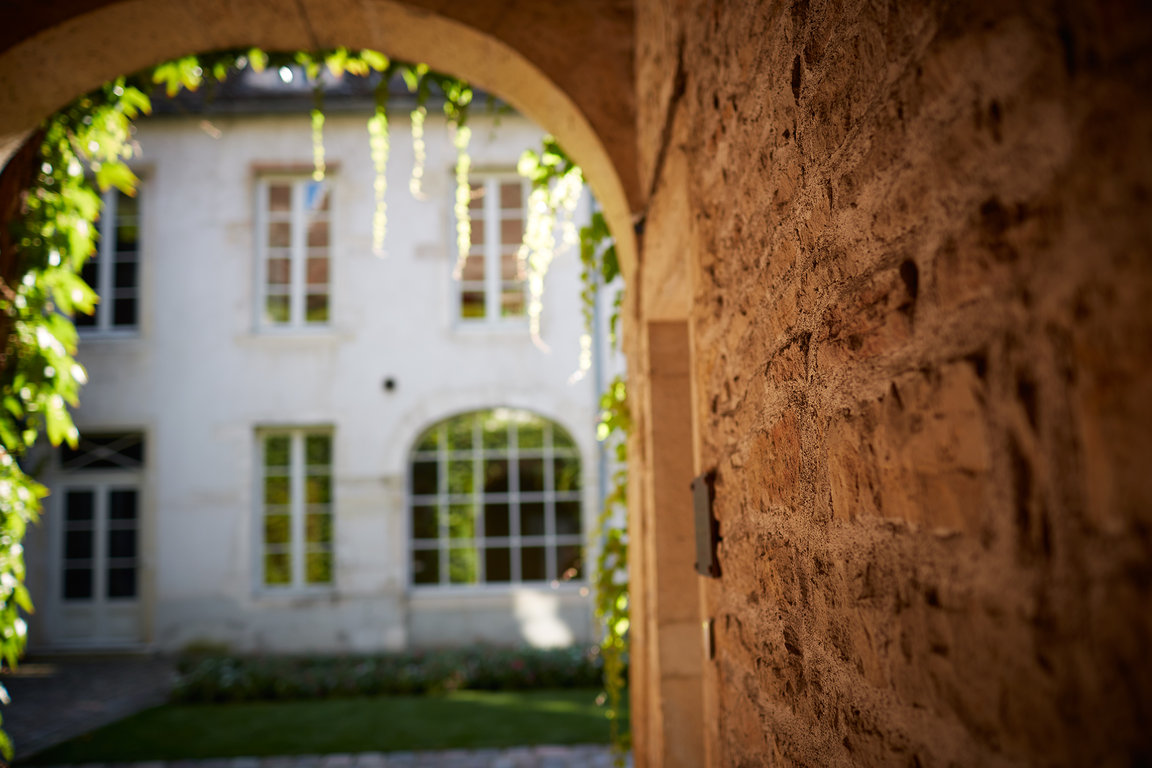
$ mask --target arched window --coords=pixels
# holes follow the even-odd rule
[[[458,414],[431,427],[417,441],[411,456],[409,483],[411,583],[415,585],[454,585],[526,583],[583,578],[583,545],[580,456],[574,441],[562,427],[527,411],[501,408]]]

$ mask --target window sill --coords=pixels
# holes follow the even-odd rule
[[[288,342],[306,341],[311,342],[340,342],[352,339],[352,334],[332,326],[322,327],[296,327],[256,329],[238,336],[237,340],[243,343]]]
[[[78,340],[81,343],[93,341],[123,341],[138,340],[142,338],[142,334],[139,328],[126,329],[90,330],[82,330],[77,328]]]

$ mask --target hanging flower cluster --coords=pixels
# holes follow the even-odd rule
[[[532,182],[532,189],[529,195],[524,237],[517,256],[522,270],[527,276],[529,289],[528,310],[530,330],[534,342],[542,348],[546,348],[540,336],[540,318],[542,313],[543,281],[557,252],[576,244],[578,239],[574,216],[583,188],[583,177],[580,168],[566,155],[551,136],[545,138],[542,151],[525,150],[518,164],[518,173]],[[590,339],[587,344],[582,341],[582,348],[588,349],[588,355],[582,355],[581,369],[590,364]],[[557,227],[561,233],[559,247],[556,235]]]

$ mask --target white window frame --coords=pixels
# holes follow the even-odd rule
[[[254,578],[257,591],[265,594],[311,592],[330,592],[336,587],[336,564],[335,541],[336,537],[335,490],[335,444],[333,428],[326,426],[308,426],[304,427],[270,427],[257,429],[256,451],[255,518],[256,525]],[[289,516],[289,541],[285,552],[271,552],[266,538],[265,517],[269,514],[265,494],[265,479],[269,477],[266,456],[267,439],[273,437],[289,437],[289,503],[286,510],[278,512]],[[329,440],[329,461],[326,468],[329,479],[329,501],[325,504],[309,504],[306,500],[306,477],[310,467],[306,465],[306,438],[321,435]],[[330,536],[326,546],[312,548],[306,540],[306,523],[309,510],[323,505],[329,518]],[[288,554],[291,577],[289,583],[268,583],[265,568],[265,557],[269,554]],[[306,576],[306,554],[324,551],[329,555],[329,582],[308,582]]]
[[[503,280],[502,275],[502,249],[510,244],[501,243],[501,224],[507,212],[501,209],[499,195],[501,185],[511,181],[519,182],[521,189],[520,221],[527,226],[528,182],[512,170],[474,172],[470,177],[470,186],[483,185],[485,192],[483,196],[484,205],[479,218],[483,221],[485,235],[484,242],[470,246],[470,254],[482,255],[484,259],[484,279],[485,315],[481,317],[467,317],[462,314],[465,282],[453,276],[453,320],[460,328],[506,328],[526,331],[528,327],[528,288],[526,275],[522,282],[524,313],[506,317],[502,315]],[[453,228],[453,253],[457,254],[457,264],[459,252]],[[469,211],[473,220],[477,220],[476,211]]]
[[[124,196],[115,186],[101,193],[102,207],[100,217],[96,225],[98,234],[95,257],[90,264],[96,268],[96,283],[90,286],[100,298],[95,307],[91,324],[77,324],[77,332],[86,337],[102,336],[109,337],[139,335],[142,312],[142,217],[141,184],[138,188],[136,219],[137,233],[136,247],[134,251],[117,252],[118,231],[121,221],[119,201]],[[135,286],[124,288],[115,288],[115,263],[133,261],[136,266]],[[134,298],[136,303],[134,322],[119,324],[115,323],[114,303],[117,298]],[[122,257],[128,254],[133,254],[129,260]]]
[[[515,408],[494,408],[457,414],[441,420],[422,432],[409,455],[406,468],[406,502],[408,574],[409,587],[417,591],[501,589],[562,583],[581,585],[587,584],[587,549],[584,507],[584,458],[570,433],[554,421],[536,413]],[[520,449],[517,441],[509,440],[507,449],[484,449],[482,442],[482,423],[478,417],[473,422],[472,450],[449,450],[447,443],[447,426],[457,418],[491,411],[525,414],[542,421],[544,429],[543,448]],[[454,547],[474,548],[476,555],[476,580],[472,582],[452,582],[450,568],[450,550]],[[473,538],[451,539],[447,511],[452,504],[471,503],[475,510]],[[489,456],[508,461],[508,492],[487,493],[483,488],[484,459]],[[472,491],[468,494],[449,494],[447,465],[451,461],[472,461]],[[542,460],[544,472],[543,491],[522,491],[519,482],[519,462],[521,458]],[[555,458],[575,458],[580,469],[577,488],[566,491],[556,491],[554,464]],[[485,530],[485,503],[508,505],[509,530],[507,536],[487,536]],[[523,503],[543,503],[545,532],[537,535],[521,534],[519,512]],[[507,548],[509,552],[509,579],[505,581],[488,581],[485,553],[488,548]],[[437,465],[437,492],[433,494],[415,494],[414,467],[417,461],[435,461]],[[521,558],[517,556],[526,547],[544,547],[545,570],[543,579],[524,580]],[[416,539],[414,522],[415,508],[433,506],[437,509],[437,538]],[[416,551],[437,551],[438,582],[416,582]],[[556,506],[557,502],[577,504],[578,533],[561,534],[556,531]],[[579,550],[580,575],[565,579],[558,571],[559,548],[574,546]],[[433,430],[440,430],[436,451],[418,451],[421,440]],[[557,449],[554,438],[556,429],[562,430],[573,446],[569,449]]]
[[[256,279],[253,318],[255,328],[262,333],[325,331],[331,329],[335,303],[333,290],[335,261],[334,235],[335,229],[336,190],[330,175],[323,181],[315,182],[309,174],[285,173],[263,173],[255,179],[255,207]],[[288,287],[289,307],[289,321],[284,323],[271,321],[265,314],[267,298],[271,295],[268,279],[269,243],[269,225],[276,215],[270,210],[269,189],[272,184],[287,183],[292,184],[291,207],[287,218],[290,224],[289,254],[290,274]],[[327,316],[324,321],[311,322],[307,320],[307,282],[308,234],[303,189],[313,183],[322,185],[328,194],[328,209],[327,213],[328,237],[326,246],[328,263],[328,281],[326,285]]]

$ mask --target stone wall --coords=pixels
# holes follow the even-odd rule
[[[641,186],[651,190],[638,280],[632,287],[636,392],[647,392],[642,355],[645,323],[676,315],[682,290],[691,332],[696,471],[715,468],[722,576],[704,588],[702,614],[715,620],[716,659],[704,665],[708,762],[720,765],[1137,765],[1152,759],[1152,662],[1152,470],[1152,261],[1152,12],[1141,2],[775,3],[640,0],[637,9],[637,94]],[[661,754],[641,731],[641,753]]]

